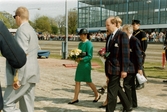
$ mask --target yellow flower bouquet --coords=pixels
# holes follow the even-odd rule
[[[85,56],[86,56],[86,52],[82,52],[82,50],[76,48],[76,49],[71,50],[69,54],[69,59],[76,60],[77,58],[81,58]]]

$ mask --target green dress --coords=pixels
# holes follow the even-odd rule
[[[78,46],[79,47],[77,48],[82,50],[82,52],[86,52],[87,54],[88,55],[82,58],[82,59],[78,64],[75,75],[75,81],[80,82],[92,82],[91,75],[91,60],[93,56],[93,46],[91,41],[88,41],[84,42],[80,42]]]

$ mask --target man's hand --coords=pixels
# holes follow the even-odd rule
[[[121,78],[123,78],[127,77],[127,72],[121,72]]]
[[[138,70],[138,72],[140,75],[144,75],[143,74],[142,70]]]
[[[13,84],[13,89],[16,90],[20,88],[21,86],[19,82],[20,81],[14,81]]]
[[[81,59],[82,61],[82,58],[81,58],[77,58],[75,61],[79,63]]]
[[[19,82],[18,75],[18,70],[16,70],[16,75],[14,77],[13,85],[13,89],[16,90],[20,88],[21,86]]]

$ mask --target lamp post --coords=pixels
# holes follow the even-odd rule
[[[67,5],[68,7],[67,2],[67,0],[65,2],[65,11],[66,23],[66,27],[65,25],[66,32],[65,45],[65,59],[67,59],[68,51],[68,10]]]
[[[28,8],[28,10],[32,10],[35,9],[40,10],[42,8]]]

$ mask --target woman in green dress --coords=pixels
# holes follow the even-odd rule
[[[89,87],[90,85],[90,87],[93,91],[95,96],[95,100],[94,98],[93,102],[97,102],[100,98],[101,96],[99,95],[95,86],[92,82],[91,75],[91,61],[93,54],[93,46],[91,41],[89,41],[89,37],[88,32],[86,29],[81,29],[79,33],[81,41],[78,46],[78,49],[83,50],[81,51],[87,53],[85,54],[87,55],[82,58],[78,58],[75,60],[79,63],[78,64],[75,75],[75,91],[73,100],[67,104],[73,104],[79,102],[78,97],[80,89],[80,83],[82,82],[86,82]]]

